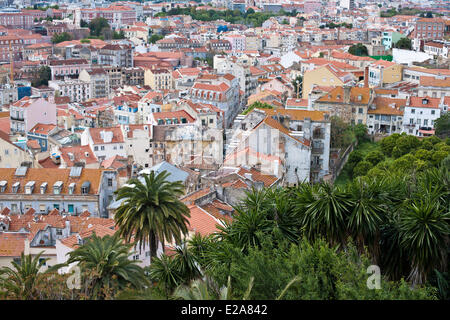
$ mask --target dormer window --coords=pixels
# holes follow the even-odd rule
[[[81,189],[81,193],[84,194],[89,194],[90,186],[90,182],[88,181],[84,181],[86,182],[83,182]]]
[[[428,105],[428,99],[423,99],[422,102],[422,104],[426,105],[427,103]]]
[[[20,187],[20,182],[15,182],[17,183],[14,183],[12,187],[12,191],[13,193],[17,193],[19,191]]]
[[[48,183],[46,182],[45,182],[41,184],[40,188],[40,192],[41,194],[45,194],[45,191],[46,193]]]
[[[74,194],[76,184],[75,183],[71,183],[69,186],[68,192],[70,193],[68,194]]]
[[[7,181],[3,180],[1,181],[0,182],[0,192],[4,193],[6,189],[7,185]]]
[[[29,181],[25,186],[25,193],[28,194],[32,194],[34,190],[35,182],[36,181]]]
[[[62,181],[58,181],[54,184],[53,189],[53,193],[56,194],[61,194],[63,183]]]

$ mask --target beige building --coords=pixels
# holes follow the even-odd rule
[[[154,90],[169,90],[173,88],[173,82],[172,73],[168,69],[162,68],[156,68],[152,69],[145,69],[144,76],[144,84],[150,86]]]
[[[15,168],[20,167],[22,163],[27,162],[34,164],[34,159],[28,152],[21,148],[16,145],[9,140],[9,136],[4,132],[0,131],[0,168]]]
[[[403,68],[402,65],[387,61],[383,60],[379,60],[369,65],[369,84],[372,88],[372,86],[383,86],[384,84],[388,84],[397,82],[402,81],[402,72]]]
[[[304,99],[308,99],[309,94],[314,85],[331,87],[338,86],[342,86],[351,81],[356,79],[352,74],[347,72],[343,72],[337,69],[330,65],[325,65],[312,70],[306,71],[303,78],[302,97]]]
[[[360,124],[366,124],[368,109],[373,100],[373,95],[370,88],[364,88],[344,86],[345,87],[340,86],[335,88],[313,102],[312,106],[313,110],[329,112],[330,116],[339,116],[345,123]]]

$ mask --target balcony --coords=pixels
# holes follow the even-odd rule
[[[10,117],[11,120],[20,121],[24,121],[24,118],[23,117],[11,116]]]

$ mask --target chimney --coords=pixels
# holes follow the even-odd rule
[[[349,86],[344,86],[343,89],[344,94],[343,98],[343,102],[346,103],[350,103],[350,95],[351,87]]]
[[[367,66],[365,67],[364,76],[364,88],[368,88],[369,86],[368,82],[369,80],[369,67]]]

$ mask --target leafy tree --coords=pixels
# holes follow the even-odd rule
[[[71,35],[70,34],[66,32],[61,32],[63,33],[57,33],[52,36],[52,43],[56,44],[59,43],[66,41],[69,41],[73,39]]]
[[[412,49],[412,43],[410,38],[404,37],[405,38],[401,38],[395,45],[396,48],[410,50]]]
[[[115,219],[116,223],[119,228],[119,233],[129,241],[134,237],[142,246],[147,242],[150,246],[150,260],[156,257],[158,244],[161,241],[164,249],[164,242],[173,240],[177,243],[180,243],[183,235],[187,234],[187,226],[190,215],[189,210],[185,204],[178,199],[184,192],[184,186],[180,181],[170,182],[166,178],[170,175],[166,170],[156,175],[153,171],[148,175],[144,175],[142,179],[131,179],[127,185],[116,191],[117,196],[117,200],[123,200],[123,202],[117,210],[115,214]]]
[[[368,48],[361,43],[357,43],[359,44],[353,45],[349,48],[348,53],[358,56],[368,56]]]
[[[80,22],[80,27],[83,28],[88,28],[89,26],[89,25],[86,21],[81,19]]]
[[[294,90],[296,97],[300,98],[302,95],[302,91],[303,77],[300,75],[298,75],[292,82],[293,87],[294,85]]]
[[[364,161],[360,161],[354,168],[353,172],[353,176],[357,177],[366,175],[369,170],[373,167],[373,164],[370,162],[366,160],[362,160]]]
[[[107,235],[102,238],[98,237],[95,233],[82,245],[73,251],[69,253],[68,264],[74,263],[78,263],[81,269],[85,288],[90,294],[91,299],[103,299],[114,296],[118,291],[130,286],[139,289],[144,287],[148,282],[143,269],[136,264],[141,261],[131,259],[132,252],[130,250],[134,244],[124,244],[121,238],[116,234],[112,236]]]
[[[48,82],[51,78],[51,70],[49,66],[41,66],[35,74],[34,74],[32,82],[32,86],[37,88],[43,85],[47,86],[48,84]]]
[[[331,125],[331,129],[330,140],[331,148],[335,148],[346,147],[350,145],[353,141],[354,134],[350,128],[348,124],[347,124],[340,118],[336,116],[332,116],[330,119]]]
[[[153,34],[149,39],[149,43],[153,43],[151,44],[157,43],[155,42],[164,38],[164,36],[157,34]]]
[[[357,139],[358,139],[358,142],[362,142],[367,140],[368,134],[367,126],[363,124],[356,124],[355,126],[354,124],[353,130]]]
[[[113,34],[113,39],[125,39],[125,35],[123,30],[121,30],[118,32],[114,31]]]
[[[103,30],[104,31],[106,29],[110,29],[109,23],[108,22],[105,18],[99,17],[92,20],[91,21],[88,26],[90,30],[90,34],[93,36],[100,36]]]
[[[384,160],[385,158],[384,154],[381,151],[377,150],[373,150],[375,151],[371,151],[365,158],[365,160],[369,162],[373,165],[375,166],[376,165],[380,162]]]
[[[441,113],[441,114],[440,118],[436,119],[435,124],[435,131],[436,135],[442,138],[450,137],[450,112],[445,112],[447,113]]]

